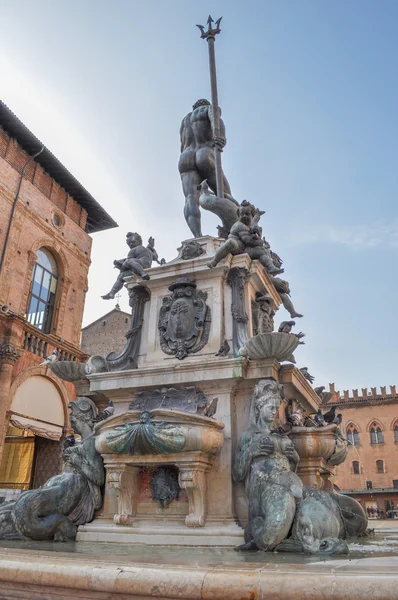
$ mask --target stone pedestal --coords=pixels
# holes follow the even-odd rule
[[[248,516],[244,489],[232,481],[231,471],[236,444],[249,422],[250,402],[255,383],[262,378],[271,378],[284,383],[288,398],[295,397],[309,410],[316,412],[320,399],[294,365],[282,365],[274,359],[249,360],[239,355],[239,345],[253,335],[252,303],[257,292],[270,294],[276,307],[280,306],[281,300],[260,263],[252,260],[246,255],[230,256],[213,269],[206,267],[222,240],[206,237],[197,240],[203,252],[198,258],[183,260],[181,254],[172,262],[149,270],[150,280],[144,282],[136,278],[129,278],[126,286],[131,290],[142,285],[148,298],[143,307],[143,315],[138,353],[134,360],[137,368],[89,375],[90,394],[94,401],[96,394],[113,400],[116,415],[103,426],[103,430],[114,425],[128,413],[130,404],[146,391],[193,386],[210,401],[218,397],[216,419],[224,424],[223,442],[217,454],[210,458],[203,453],[188,457],[182,452],[174,456],[117,456],[99,448],[104,457],[107,474],[104,509],[94,522],[79,529],[78,540],[113,540],[131,542],[144,541],[151,544],[236,545],[243,542],[243,526]],[[163,313],[166,305],[168,313],[189,310],[189,302],[173,304],[181,277],[193,281],[192,292],[200,304],[204,297],[207,309],[196,323],[199,334],[198,343],[181,359],[181,352],[173,355],[173,344],[165,348]],[[167,509],[162,509],[148,495],[141,469],[162,464],[174,464],[179,470],[179,482],[183,491],[181,501],[173,501]],[[215,356],[221,346],[230,348],[226,356]],[[204,318],[206,342],[199,336]],[[184,312],[173,335],[184,325]],[[284,422],[283,408],[280,414]],[[185,298],[183,286],[181,296]]]

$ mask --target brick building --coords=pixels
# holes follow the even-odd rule
[[[346,391],[341,394],[335,390],[331,383],[329,393],[325,395],[327,403],[324,408],[337,405],[336,413],[341,412],[343,419],[341,427],[347,436],[349,447],[348,457],[345,462],[337,467],[334,482],[342,492],[350,495],[360,502],[368,512],[369,516],[375,516],[377,507],[380,516],[386,516],[391,510],[398,518],[398,398],[395,386],[391,386],[388,394],[385,386],[379,391],[375,388],[358,390]]]
[[[60,452],[59,438],[68,428],[68,403],[74,396],[74,386],[57,379],[46,366],[39,365],[56,348],[59,359],[80,360],[86,357],[79,346],[92,240],[89,234],[116,226],[114,222],[98,203],[54,156],[23,124],[4,104],[0,102],[0,459],[0,489],[24,489],[41,485],[45,479],[59,468]]]
[[[120,353],[126,343],[126,339],[125,335],[129,328],[129,324],[131,316],[130,314],[120,310],[119,304],[114,309],[88,325],[82,329],[81,336],[81,347],[82,351],[89,355],[98,354],[105,357],[112,352]]]

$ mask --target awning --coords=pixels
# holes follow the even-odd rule
[[[29,417],[16,413],[10,412],[10,424],[20,429],[29,431],[35,435],[53,440],[60,440],[63,430],[60,426]]]
[[[33,434],[53,440],[59,440],[62,434],[63,428],[65,424],[64,405],[63,400],[58,390],[53,381],[45,376],[31,376],[22,382],[20,386],[16,389],[8,414],[12,425]]]

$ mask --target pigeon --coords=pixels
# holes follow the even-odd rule
[[[318,386],[320,387],[315,387],[314,389],[317,395],[321,397],[322,394],[325,389],[325,386]]]
[[[307,380],[308,381],[312,384],[315,378],[308,372],[308,368],[306,367],[304,367],[299,369],[303,375]]]
[[[300,341],[299,340],[299,344],[303,345],[306,343],[303,341],[301,341],[302,338],[305,337],[305,333],[301,332],[297,333],[292,334],[295,335]]]
[[[280,435],[285,435],[289,434],[292,430],[293,429],[293,425],[291,423],[287,422],[283,424],[275,429],[273,429],[272,428],[271,433],[276,433]]]
[[[217,398],[213,398],[213,399],[208,406],[207,405],[204,411],[204,415],[208,417],[213,417],[217,410],[218,398],[216,397]]]
[[[295,327],[295,321],[282,321],[280,325],[278,331],[278,332],[283,333],[291,333],[291,330],[294,325]]]
[[[94,420],[94,423],[98,423],[109,418],[110,417],[114,414],[115,410],[112,400],[109,400],[108,405],[104,410],[100,412]]]
[[[74,446],[76,442],[75,436],[72,434],[65,438],[63,445],[63,450],[67,450],[66,449]]]
[[[332,423],[335,417],[337,406],[332,406],[332,408],[327,412],[323,415],[324,421],[329,424]]]
[[[333,419],[332,423],[338,425],[340,425],[342,422],[342,414],[340,413]]]
[[[276,253],[271,250],[270,251],[271,257],[275,266],[278,268],[281,268],[283,263],[283,261]]]
[[[51,355],[47,356],[46,359],[38,366],[43,366],[48,364],[53,363],[58,361],[58,351],[56,350],[54,350]]]
[[[223,357],[227,356],[230,350],[230,347],[226,339],[223,343],[222,345],[215,355],[216,356],[223,356]]]
[[[316,420],[307,415],[305,418],[304,422],[304,426],[307,427],[316,427],[317,425]]]
[[[325,423],[324,417],[322,414],[321,409],[318,409],[318,410],[314,417],[314,420],[317,426],[322,427],[326,424]]]

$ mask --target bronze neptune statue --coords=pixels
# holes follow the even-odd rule
[[[215,145],[221,149],[226,145],[224,124],[220,118],[220,136],[215,136],[212,107],[208,100],[200,99],[192,106],[192,111],[185,116],[181,124],[180,132],[181,146],[181,154],[178,165],[185,199],[184,216],[189,227],[195,238],[202,237],[198,187],[205,179],[213,192],[224,198],[230,199],[233,203],[238,204],[232,197],[230,186],[225,176],[222,174],[224,191],[223,195],[218,193],[216,182]]]

